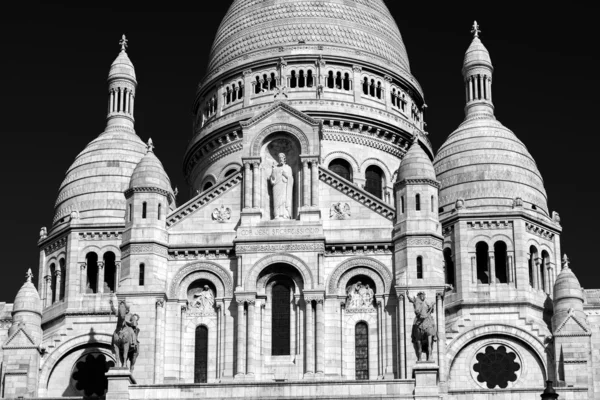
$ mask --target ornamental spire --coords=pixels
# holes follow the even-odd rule
[[[30,268],[29,268],[26,274],[26,281],[27,283],[31,283],[33,278],[33,274]]]
[[[137,81],[134,67],[127,53],[128,41],[124,33],[119,42],[121,49],[111,66],[108,77],[109,94],[108,105],[107,125],[114,125],[127,126],[133,129],[134,121],[134,102],[136,93]]]
[[[481,33],[481,31],[479,28],[479,26],[476,20],[475,20],[473,25],[472,27],[471,34],[472,32],[474,34],[474,38],[479,38],[479,33]]]
[[[570,261],[567,255],[565,253],[563,256],[562,265],[563,269],[566,269],[570,268]]]
[[[126,34],[123,34],[121,39],[119,42],[120,47],[121,45],[121,50],[122,52],[126,52],[126,48],[128,47],[128,40],[125,35]]]
[[[153,153],[153,150],[155,146],[154,147],[153,142],[151,138],[149,138],[147,144],[147,154],[149,153]]]

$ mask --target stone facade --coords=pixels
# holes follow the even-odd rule
[[[52,228],[40,230],[37,292],[29,275],[14,304],[0,303],[1,385],[2,397],[104,397],[112,399],[220,398],[366,398],[447,399],[538,398],[550,379],[563,399],[591,399],[600,397],[600,296],[597,291],[583,291],[560,248],[560,217],[549,212],[541,175],[523,143],[495,119],[492,98],[493,64],[475,25],[463,68],[466,98],[466,119],[434,156],[423,119],[424,101],[420,86],[412,75],[400,32],[382,0],[274,1],[235,0],[217,33],[208,70],[194,101],[194,135],[184,155],[184,168],[192,199],[179,206],[153,142],[143,143],[133,128],[137,78],[122,38],[120,52],[109,73],[108,128],[77,157],[60,188]],[[111,307],[124,300],[137,320],[139,355],[133,372],[118,368],[111,348],[117,319]]]

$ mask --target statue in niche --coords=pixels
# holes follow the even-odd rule
[[[208,285],[204,285],[202,291],[193,294],[193,301],[191,305],[193,308],[197,308],[201,312],[209,312],[213,310],[215,301],[214,296],[212,291]]]
[[[364,285],[359,281],[347,288],[347,293],[346,310],[367,310],[373,308],[374,292],[369,286],[369,284]]]
[[[279,153],[279,163],[273,166],[269,181],[272,187],[273,219],[291,219],[292,211],[292,204],[294,181],[292,169],[286,162],[286,155],[283,153]]]
[[[429,361],[433,350],[433,343],[436,339],[437,331],[433,313],[435,309],[435,303],[429,303],[425,301],[426,296],[424,292],[419,292],[416,297],[410,297],[408,290],[407,289],[406,294],[408,300],[413,303],[415,315],[415,319],[413,323],[411,338],[416,351],[417,361],[421,361],[422,353],[426,352],[426,360]]]

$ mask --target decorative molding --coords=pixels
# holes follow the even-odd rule
[[[189,275],[195,272],[202,271],[207,271],[217,276],[221,281],[224,287],[225,297],[233,297],[233,283],[232,278],[228,272],[223,267],[218,264],[210,262],[193,262],[195,263],[188,264],[180,268],[171,281],[171,284],[169,290],[169,298],[173,299],[177,298],[180,286],[183,280]]]
[[[93,241],[100,240],[122,240],[122,231],[87,231],[85,232],[79,232],[79,240]]]
[[[343,159],[351,164],[356,171],[352,172],[356,174],[361,174],[361,170],[360,166],[358,162],[354,157],[354,156],[347,152],[341,151],[334,151],[329,153],[328,153],[324,160],[323,165],[326,169],[333,160],[340,158]]]
[[[291,243],[281,243],[259,244],[237,244],[235,248],[236,254],[255,253],[264,253],[287,252],[325,252],[325,245],[321,242],[293,242]]]
[[[215,208],[212,213],[211,216],[212,216],[212,220],[217,222],[222,223],[228,222],[231,218],[231,209],[227,208],[223,205],[222,204],[220,208]]]
[[[350,143],[369,147],[386,152],[400,159],[403,158],[406,152],[398,148],[394,145],[386,143],[376,139],[363,137],[357,134],[346,132],[328,132],[324,130],[323,133],[323,140]]]
[[[2,319],[4,320],[0,320],[0,329],[9,329],[12,325],[13,322],[12,319]]]
[[[206,204],[211,202],[242,182],[242,172],[238,171],[237,173],[233,174],[226,180],[204,192],[199,194],[167,216],[166,224],[168,229],[185,219],[188,215],[192,214]]]
[[[393,250],[393,245],[389,244],[377,244],[355,245],[348,245],[344,244],[340,245],[327,245],[326,256],[336,256],[359,255],[375,255],[392,254]]]
[[[161,188],[155,187],[135,187],[127,189],[124,193],[126,199],[130,198],[134,193],[156,193],[164,196],[168,198],[170,202],[175,201],[175,196],[171,191],[165,190]]]
[[[45,255],[47,256],[60,249],[67,246],[67,236],[63,236],[45,247],[44,248]]]
[[[211,148],[206,146],[195,151],[192,156],[188,158],[185,170],[185,174],[187,177],[196,166],[200,170],[204,169],[205,166],[214,164],[218,160],[236,152],[242,151],[243,148],[242,139],[240,138],[231,143],[225,143],[221,149],[214,151],[216,147],[221,145],[215,145]],[[238,137],[236,131],[233,131],[236,138]],[[197,163],[201,158],[201,162]]]
[[[246,121],[239,122],[242,128],[247,128],[266,118],[281,109],[286,111],[294,116],[300,120],[308,124],[316,127],[320,125],[320,122],[314,119],[308,115],[300,111],[295,108],[284,102],[278,101],[280,102],[276,102],[266,110],[260,113],[254,117]],[[303,151],[303,154],[307,154],[307,153]]]
[[[406,246],[423,247],[433,247],[437,249],[442,250],[442,240],[435,238],[418,237],[416,238],[408,238],[406,241]]]
[[[182,249],[168,249],[169,258],[172,260],[199,260],[206,259],[204,260],[217,259],[227,259],[233,256],[232,248],[186,248]]]
[[[302,277],[305,290],[314,287],[314,278],[311,270],[305,262],[301,258],[288,253],[281,252],[267,255],[260,259],[252,266],[248,270],[243,282],[244,288],[251,291],[256,289],[258,275],[262,270],[272,264],[281,263],[288,264],[297,269]]]
[[[540,237],[547,240],[553,240],[553,239],[555,235],[554,233],[548,230],[528,222],[525,223],[527,232],[531,233]]]
[[[402,185],[429,185],[439,189],[441,185],[439,181],[430,179],[423,178],[421,179],[404,179],[398,182],[397,183],[397,184]]]
[[[393,281],[391,273],[386,265],[375,259],[367,257],[357,257],[344,261],[337,266],[329,279],[328,288],[328,294],[337,294],[340,278],[351,269],[359,267],[369,268],[377,273],[384,284],[384,293],[389,293]]]
[[[323,229],[319,226],[300,226],[298,227],[277,227],[243,228],[238,229],[238,237],[264,236],[306,236],[323,235]]]
[[[162,256],[167,257],[168,255],[167,247],[165,246],[153,243],[147,243],[143,244],[132,244],[128,245],[122,249],[121,254],[122,259],[133,254],[149,254],[147,253],[156,254]]]
[[[466,223],[469,229],[477,230],[506,229],[512,229],[513,225],[513,221],[505,220],[482,220],[478,221],[470,221]]]
[[[165,299],[160,299],[156,300],[156,306],[157,308],[161,307],[159,308],[164,308],[165,301],[163,300]]]
[[[391,221],[394,221],[395,217],[395,209],[381,200],[350,182],[340,177],[326,169],[320,166],[319,167],[319,176],[320,180],[326,183],[335,189],[345,194],[350,198],[354,200]]]
[[[265,139],[270,135],[277,132],[284,132],[292,134],[299,142],[301,148],[300,150],[301,154],[310,154],[309,140],[305,133],[294,125],[283,123],[276,123],[278,124],[271,125],[262,130],[255,138],[252,142],[250,157],[260,157],[260,151]]]

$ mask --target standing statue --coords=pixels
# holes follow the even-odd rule
[[[273,204],[273,215],[274,219],[291,219],[292,209],[293,186],[294,184],[293,173],[291,167],[286,162],[286,157],[284,153],[279,153],[279,165],[273,165],[272,172],[269,181],[272,186]]]
[[[200,311],[205,312],[213,310],[214,306],[214,296],[211,290],[208,285],[204,285],[203,291],[193,294],[194,300],[191,306],[200,309]]]
[[[139,316],[130,313],[130,307],[123,301],[119,302],[118,311],[114,306],[114,302],[110,300],[111,311],[116,314],[118,318],[116,328],[112,340],[113,353],[115,356],[117,368],[127,368],[127,362],[129,359],[129,368],[132,372],[139,352],[139,343],[137,339],[139,332],[138,324]]]
[[[424,350],[426,353],[426,360],[429,361],[433,350],[433,343],[436,339],[436,326],[433,314],[435,307],[435,303],[430,304],[426,302],[425,298],[426,296],[424,292],[419,292],[416,297],[410,297],[408,290],[407,289],[406,294],[409,301],[414,304],[415,318],[412,329],[412,340],[416,353],[418,362],[421,361],[421,355]],[[422,348],[426,345],[425,349]]]

